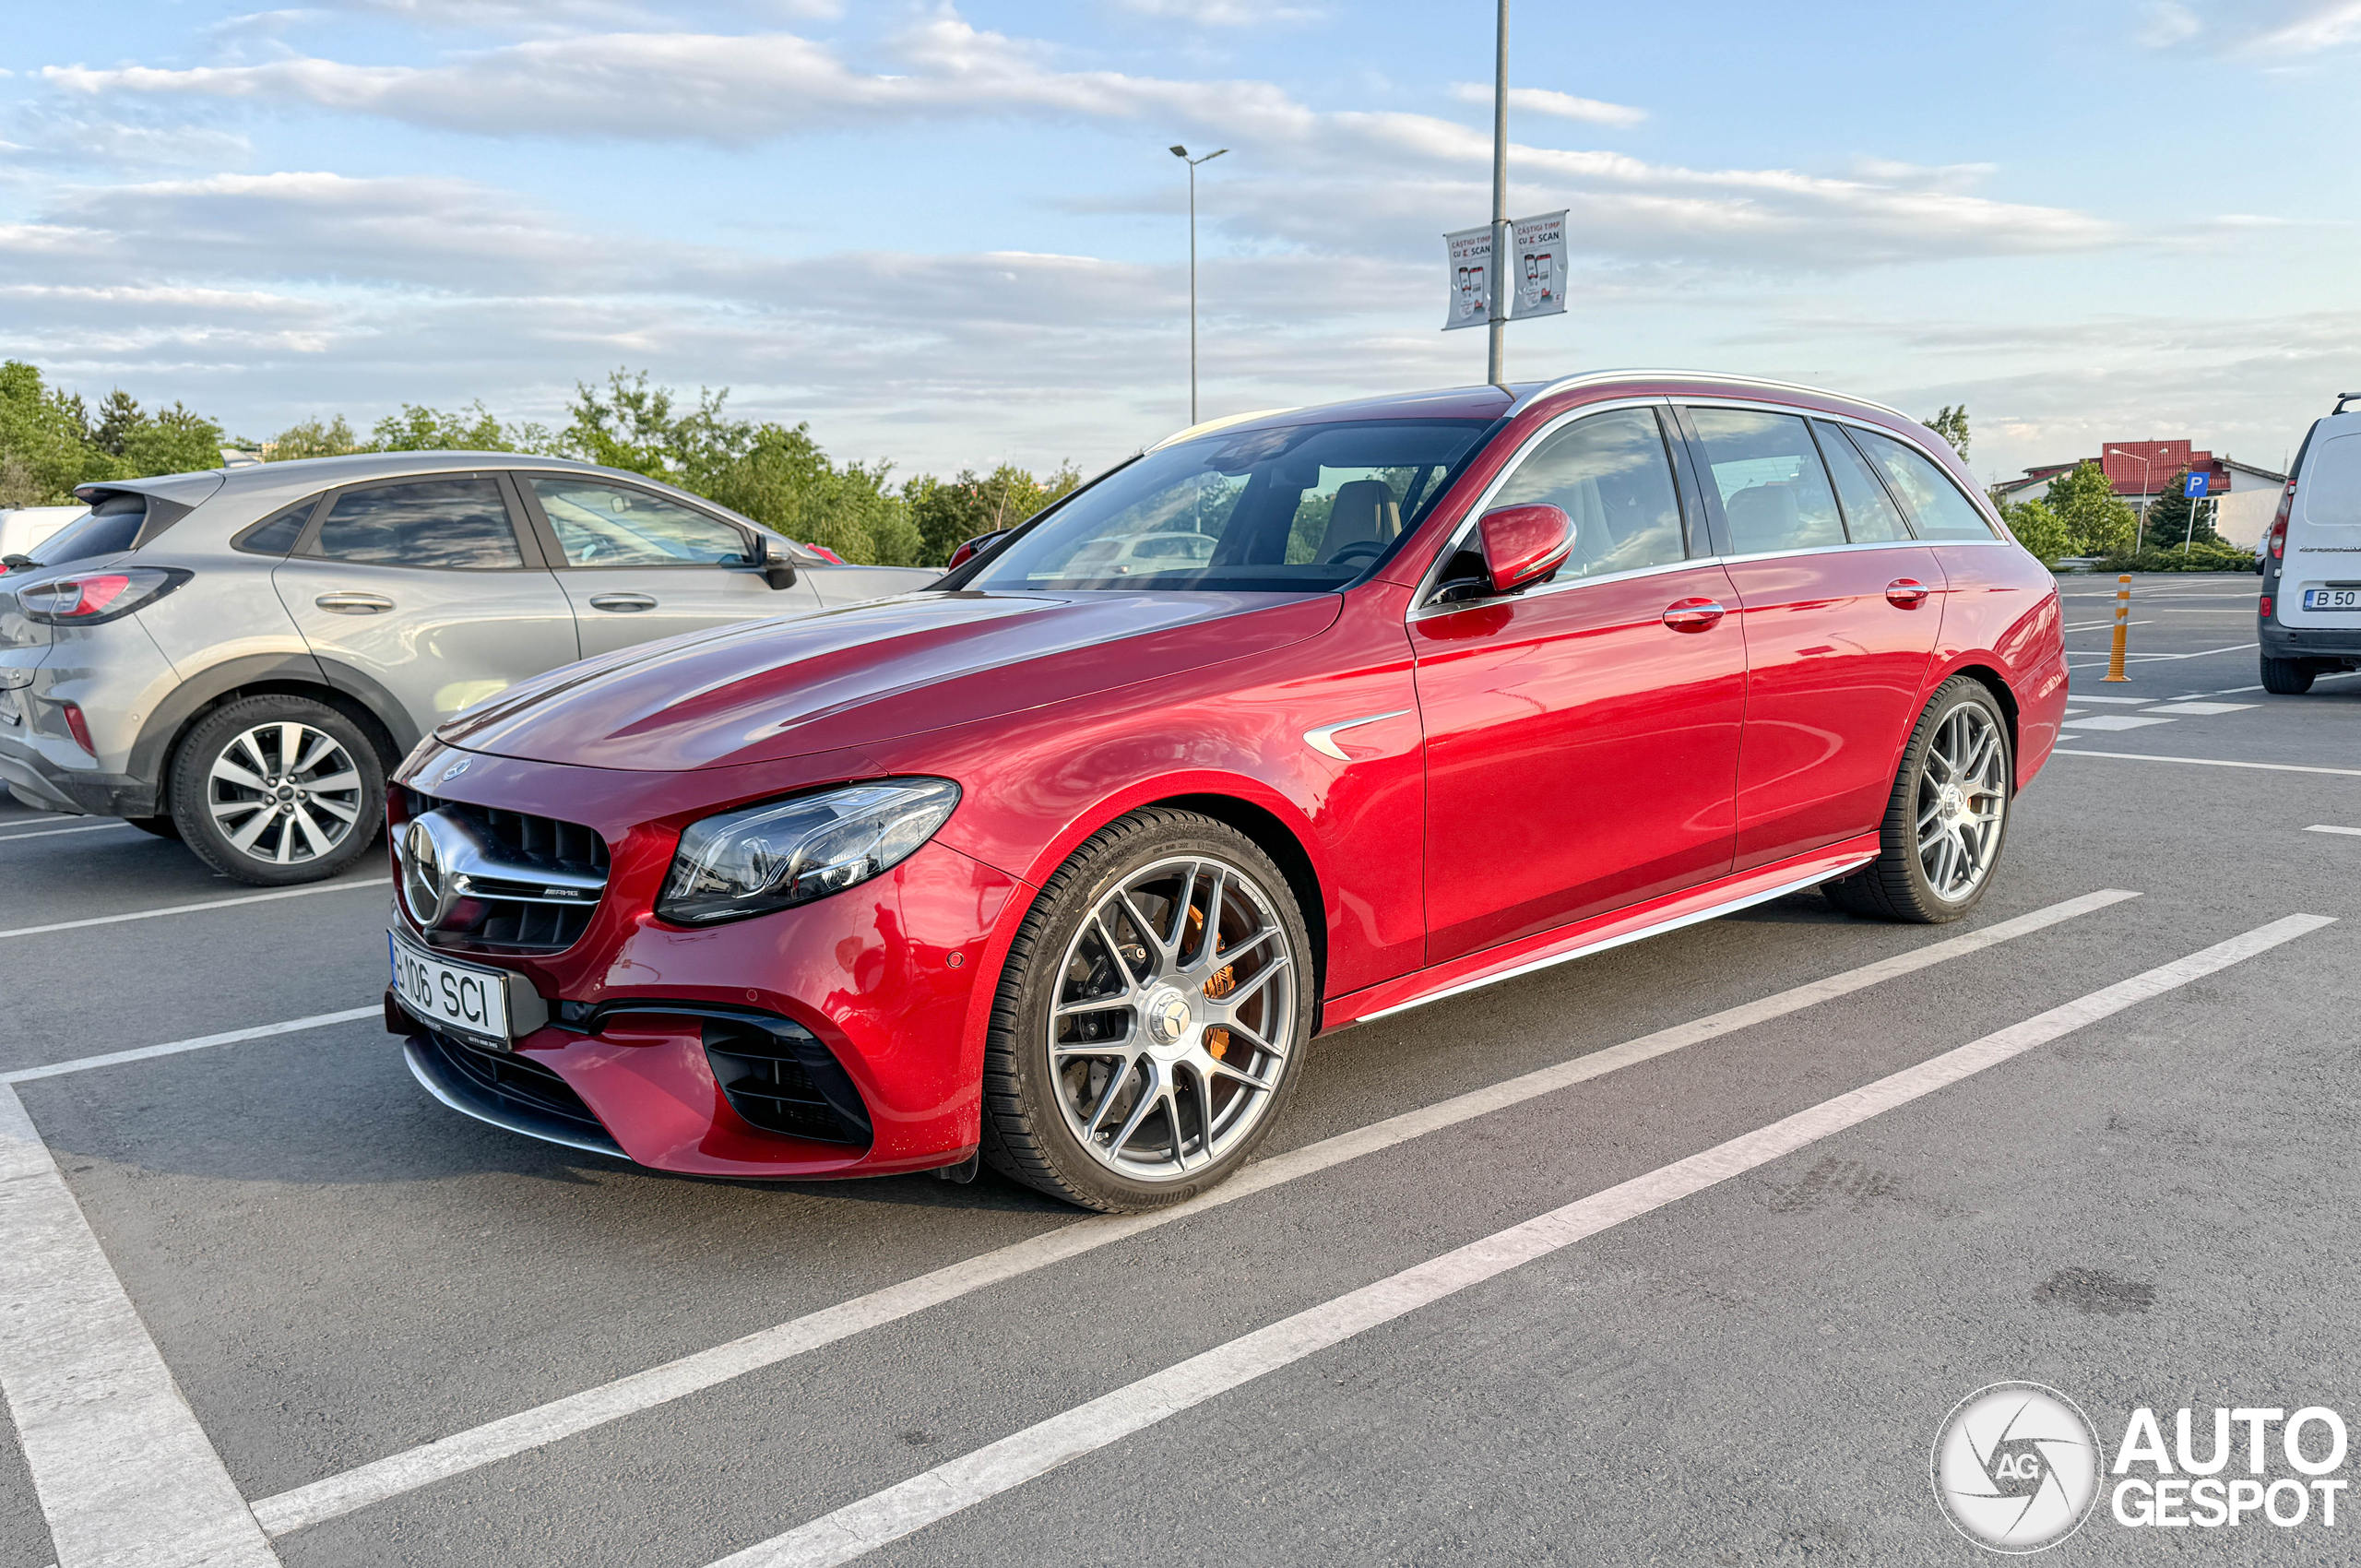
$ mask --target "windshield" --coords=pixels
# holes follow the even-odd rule
[[[54,565],[120,553],[131,548],[144,519],[143,509],[89,514],[70,523],[25,553],[42,565]]]
[[[1013,541],[965,586],[983,589],[1159,589],[1220,591],[1328,591],[1360,578],[1421,520],[1490,425],[1478,420],[1408,420],[1304,424],[1206,436],[1152,452],[1078,494]]]

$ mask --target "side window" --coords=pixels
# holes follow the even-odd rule
[[[1558,580],[1598,576],[1680,562],[1686,555],[1679,508],[1664,437],[1654,410],[1624,408],[1581,418],[1546,438],[1520,463],[1491,503],[1494,507],[1531,504],[1552,504],[1563,509],[1574,524],[1574,544]]]
[[[1981,514],[1934,460],[1901,441],[1867,431],[1851,432],[1867,457],[1878,467],[1908,506],[1919,538],[1930,540],[1989,540],[1995,536]]]
[[[1698,407],[1690,413],[1701,438],[1729,528],[1734,554],[1751,554],[1844,544],[1846,538],[1825,469],[1801,416]]]
[[[500,486],[489,477],[399,482],[349,492],[336,498],[309,554],[338,560],[426,568],[483,570],[521,567],[523,561]]]
[[[569,566],[634,566],[750,564],[749,541],[739,528],[644,492],[592,480],[545,474],[522,476],[539,498]]]
[[[1839,426],[1815,421],[1814,429],[1835,485],[1848,535],[1854,543],[1907,540],[1912,535],[1890,494]]]
[[[239,551],[267,555],[283,556],[291,552],[299,541],[304,527],[315,507],[318,497],[314,495],[279,512],[247,529],[232,541]]]

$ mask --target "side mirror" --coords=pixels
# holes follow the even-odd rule
[[[958,568],[1004,537],[1011,530],[1002,529],[971,538],[960,545],[953,553],[945,568],[946,572]]]
[[[772,535],[760,534],[756,540],[759,551],[762,574],[769,588],[777,591],[792,588],[798,581],[797,568],[792,562],[777,552]]]
[[[1550,576],[1568,557],[1574,542],[1574,524],[1564,510],[1550,504],[1512,505],[1486,512],[1477,521],[1481,552],[1493,595],[1505,595]]]

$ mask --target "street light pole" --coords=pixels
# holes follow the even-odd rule
[[[2142,463],[2142,501],[2139,512],[2139,534],[2133,542],[2134,552],[2144,546],[2144,535],[2145,515],[2149,499],[2150,469],[2153,456],[2142,457],[2121,448],[2107,449],[2111,454],[2134,458]]]
[[[1195,173],[1197,165],[1223,155],[1228,148],[1224,148],[1192,159],[1183,146],[1175,144],[1169,149],[1189,165],[1190,406],[1190,422],[1192,427],[1198,422],[1197,267],[1196,243]]]
[[[1505,389],[1504,331],[1505,270],[1512,247],[1507,210],[1507,126],[1509,0],[1498,0],[1496,24],[1496,56],[1493,134],[1491,271],[1488,321],[1488,381]]]

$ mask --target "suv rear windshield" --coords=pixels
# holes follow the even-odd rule
[[[1012,541],[966,586],[974,588],[1329,592],[1366,576],[1427,514],[1492,424],[1481,420],[1402,420],[1301,424],[1211,434],[1150,453],[1075,495]]]
[[[71,522],[28,552],[42,565],[55,565],[117,554],[131,550],[145,519],[145,506],[139,503],[123,508],[111,502],[112,510],[101,510]]]

